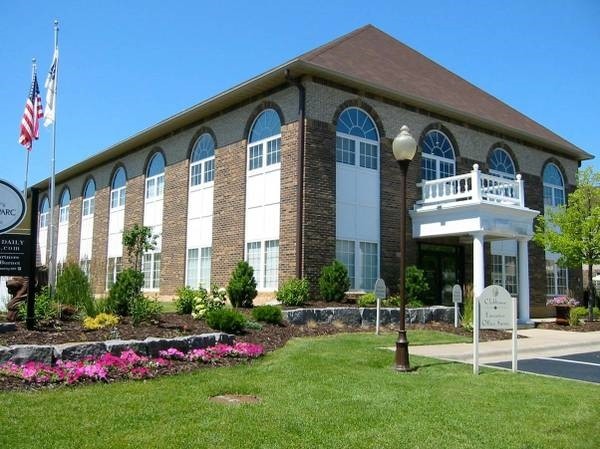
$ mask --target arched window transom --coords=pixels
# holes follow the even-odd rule
[[[200,136],[196,143],[191,157],[190,174],[190,187],[211,183],[214,181],[215,165],[214,155],[215,151],[215,144],[213,138],[207,133]]]
[[[560,206],[565,204],[565,191],[563,178],[559,169],[555,164],[551,163],[545,167],[543,174],[544,204],[546,206],[555,207]]]
[[[436,130],[430,130],[425,135],[421,142],[422,156],[421,169],[423,180],[430,180],[453,176],[455,175],[455,152],[452,144],[450,140],[442,131]]]
[[[495,148],[492,153],[489,160],[490,173],[499,176],[510,179],[515,179],[516,173],[515,166],[513,161],[509,154],[504,149],[500,148]]]
[[[275,110],[271,109],[267,109],[258,116],[253,125],[250,133],[248,149],[248,171],[251,171],[279,164],[281,160],[281,124],[279,116]]]
[[[341,113],[338,119],[336,129],[336,162],[351,165],[357,165],[364,168],[378,170],[379,148],[379,139],[377,129],[372,119],[363,110],[356,108],[348,108]],[[358,147],[359,157],[355,156]]]

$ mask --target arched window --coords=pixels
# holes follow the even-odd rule
[[[279,236],[280,194],[281,176],[280,172],[281,152],[281,121],[277,112],[273,109],[265,109],[256,118],[250,130],[248,141],[248,155],[246,193],[246,229],[245,236],[246,244],[245,259],[253,268],[258,290],[277,290],[279,272]]]
[[[491,174],[510,179],[515,179],[516,173],[514,162],[510,156],[507,151],[501,148],[495,148],[490,155],[489,164]]]
[[[211,183],[214,181],[215,163],[214,159],[215,145],[214,141],[210,134],[204,133],[197,140],[191,156],[190,173],[190,187]]]
[[[164,175],[165,163],[164,158],[160,152],[156,152],[152,157],[148,165],[146,176],[146,199],[155,199],[162,198],[164,189]]]
[[[556,207],[565,204],[565,191],[563,178],[559,169],[554,163],[548,163],[545,168],[543,174],[544,206]]]
[[[111,186],[111,201],[110,199],[111,209],[124,207],[125,203],[126,189],[126,181],[127,183],[126,173],[123,167],[119,167],[115,172],[112,179]]]
[[[281,142],[281,124],[279,116],[275,110],[271,109],[265,109],[256,119],[250,131],[248,150],[248,171],[255,170],[277,164],[281,162],[281,154],[280,150]]]
[[[427,132],[423,138],[421,144],[422,155],[421,164],[421,176],[423,180],[431,180],[438,179],[455,175],[455,152],[452,144],[449,138],[441,131],[433,129]]]
[[[348,270],[352,289],[371,291],[379,274],[379,222],[380,208],[379,199],[380,195],[379,166],[379,133],[373,120],[364,110],[354,107],[343,110],[337,120],[336,131],[336,259],[342,262]]]
[[[69,216],[69,209],[71,197],[70,196],[70,192],[68,188],[65,188],[62,193],[60,197],[59,206],[59,223],[64,223],[68,222]]]
[[[47,228],[48,226],[49,212],[49,202],[48,197],[44,197],[41,203],[40,209],[39,226],[41,228]]]
[[[336,134],[336,162],[352,165],[357,165],[364,168],[378,170],[379,148],[379,136],[375,125],[373,121],[363,110],[356,108],[348,108],[341,113],[337,121]],[[356,149],[359,148],[359,158],[356,157]]]
[[[95,200],[95,193],[96,189],[94,179],[89,179],[86,184],[84,191],[82,208],[84,217],[94,214]]]

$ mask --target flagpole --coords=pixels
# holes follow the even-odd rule
[[[29,168],[30,156],[30,150],[26,149],[26,160],[25,177],[24,188],[23,193],[25,197],[27,197],[28,177]],[[33,82],[36,72],[36,58],[32,58],[32,82]],[[36,111],[34,107],[34,114],[37,114],[37,109]],[[32,143],[33,145],[33,140]]]
[[[58,63],[55,69],[55,83],[54,87],[55,91],[54,98],[54,120],[52,124],[53,128],[51,164],[50,193],[49,226],[49,245],[50,251],[48,269],[48,278],[50,290],[50,294],[52,295],[55,287],[56,279],[56,248],[54,242],[54,216],[55,194],[55,170],[56,148],[56,94],[58,82]],[[59,24],[58,20],[54,20],[54,51],[56,52],[58,45],[58,38]]]

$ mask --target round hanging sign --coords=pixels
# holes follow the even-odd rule
[[[9,182],[0,179],[0,234],[10,231],[20,224],[24,217],[26,212],[26,203],[24,197],[18,189]]]

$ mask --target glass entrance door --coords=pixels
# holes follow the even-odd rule
[[[462,247],[458,246],[437,245],[429,244],[419,244],[419,268],[423,270],[429,286],[429,291],[425,293],[424,297],[426,305],[453,305],[452,300],[452,289],[453,285],[458,284],[462,285],[464,276],[464,257]]]

